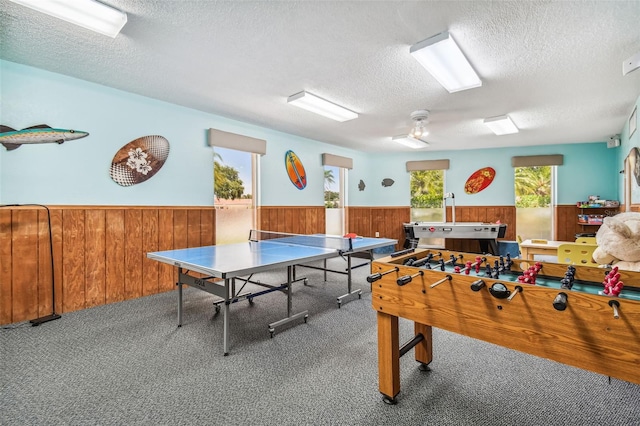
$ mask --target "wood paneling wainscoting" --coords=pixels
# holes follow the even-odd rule
[[[257,208],[257,228],[261,230],[277,232],[304,234],[325,233],[326,226],[325,217],[325,206],[262,206]]]
[[[56,313],[63,313],[139,297],[174,289],[177,276],[176,268],[147,259],[146,252],[215,244],[215,211],[213,207],[84,206],[49,206],[50,211],[54,258]],[[41,317],[52,313],[52,268],[50,256],[49,231],[46,208],[32,206],[0,207],[0,324],[14,323]]]
[[[347,207],[347,232],[367,237],[375,237],[378,231],[380,238],[389,238],[399,240],[396,249],[402,248],[405,240],[404,230],[402,224],[410,221],[410,207],[406,206],[398,207]]]

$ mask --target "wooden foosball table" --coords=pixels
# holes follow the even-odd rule
[[[540,262],[442,250],[414,249],[399,252],[373,262],[368,280],[372,287],[372,306],[377,312],[378,338],[379,388],[385,402],[393,404],[400,390],[400,357],[412,350],[421,369],[427,369],[433,357],[432,326],[619,379],[640,384],[640,273],[585,266]],[[415,336],[401,346],[399,340],[398,318],[405,318],[414,322]]]

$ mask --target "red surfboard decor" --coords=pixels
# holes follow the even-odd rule
[[[496,173],[494,169],[490,167],[486,167],[478,170],[473,173],[467,180],[465,184],[465,192],[468,194],[474,194],[478,193],[488,187],[492,182],[494,178]]]
[[[131,186],[146,181],[155,175],[165,163],[168,157],[170,148],[168,140],[162,136],[152,135],[138,138],[128,143],[118,150],[113,159],[110,169],[110,176],[116,183],[122,186]]]
[[[296,188],[301,190],[305,188],[307,183],[306,172],[302,163],[299,158],[292,150],[288,150],[285,154],[285,164],[287,172],[289,178]]]

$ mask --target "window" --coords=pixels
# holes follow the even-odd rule
[[[535,238],[553,240],[553,233],[552,178],[555,166],[533,166],[529,167],[514,167],[515,204],[516,210],[516,234],[525,239]]]
[[[214,147],[214,204],[216,208],[216,244],[225,244],[246,241],[251,229],[255,228],[255,205],[253,197],[253,191],[255,179],[254,166],[257,155],[246,152],[224,148]]]
[[[345,208],[347,204],[347,170],[354,168],[352,158],[338,156],[332,154],[322,153],[322,163],[324,167],[324,192],[325,214],[325,233],[333,235],[344,235],[346,217],[345,212]]]
[[[445,222],[443,198],[444,196],[444,170],[420,170],[410,172],[411,206],[411,212],[410,216],[412,222]],[[422,238],[418,241],[420,246],[435,246],[444,247],[444,239],[440,238]]]
[[[246,241],[248,237],[250,229],[255,228],[256,218],[255,210],[259,202],[258,179],[259,155],[266,154],[266,141],[242,135],[227,132],[216,129],[209,129],[208,136],[208,144],[214,148],[214,189],[214,204],[216,208],[216,244],[222,244]]]
[[[539,155],[537,156],[526,156],[512,157],[512,165],[514,169],[514,181],[516,216],[516,234],[523,239],[530,239],[535,238],[551,240],[555,234],[554,229],[554,192],[557,167],[563,165],[563,155]]]

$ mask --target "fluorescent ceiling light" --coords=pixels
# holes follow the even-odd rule
[[[115,38],[127,21],[127,15],[123,12],[106,5],[93,0],[10,0],[13,2],[30,8],[66,21],[96,32]]]
[[[296,94],[289,96],[287,100],[288,103],[315,113],[337,121],[342,122],[354,119],[358,117],[358,114],[354,112],[328,101],[305,91],[303,91]]]
[[[434,36],[415,44],[410,48],[410,52],[422,66],[426,68],[441,85],[451,93],[482,86],[482,82],[453,39],[448,32],[443,32]]]
[[[498,116],[484,119],[484,124],[488,126],[496,135],[503,135],[517,133],[520,131],[510,118],[508,115],[504,115],[502,116]]]
[[[392,137],[392,141],[396,142],[405,146],[415,149],[424,148],[429,146],[428,142],[420,139],[417,139],[407,135],[402,135],[398,136]]]

